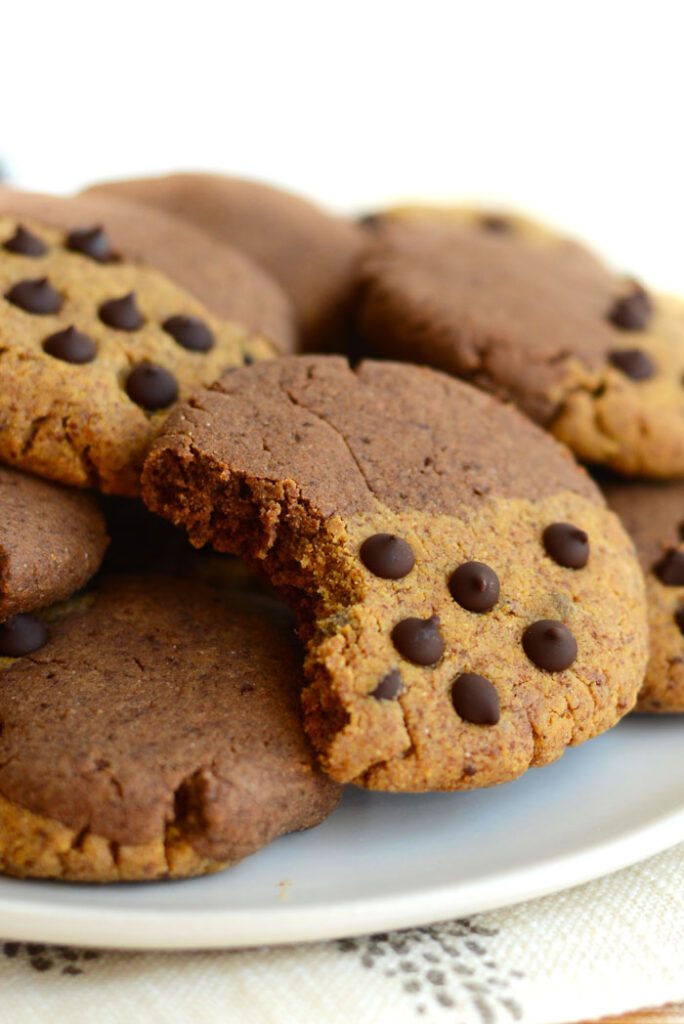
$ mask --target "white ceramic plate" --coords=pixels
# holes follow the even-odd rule
[[[566,754],[556,765],[531,771],[517,782],[495,789],[464,794],[390,796],[349,790],[337,811],[318,829],[281,839],[267,849],[221,875],[191,881],[99,887],[0,879],[0,935],[7,938],[127,948],[180,948],[225,947],[322,939],[426,923],[510,904],[566,888],[633,863],[684,839],[684,720],[635,717],[604,736]]]

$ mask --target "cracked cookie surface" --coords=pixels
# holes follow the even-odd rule
[[[366,248],[365,235],[356,224],[330,214],[299,196],[256,182],[224,176],[205,174],[174,174],[162,177],[126,180],[94,186],[86,192],[86,196],[120,197],[166,211],[208,232],[212,237],[235,246],[246,253],[278,281],[295,304],[305,347],[326,348],[339,342],[346,329],[346,320],[357,284],[360,259]]]
[[[340,789],[318,770],[301,725],[299,693],[302,684],[301,659],[288,613],[273,601],[243,594],[233,595],[185,579],[182,583],[152,575],[102,578],[96,590],[48,615],[49,641],[37,652],[4,664],[0,679],[0,833],[0,869],[8,874],[88,881],[138,880],[199,874],[233,864],[282,834],[316,824],[333,811]]]
[[[94,497],[34,478],[0,465],[0,622],[11,616],[31,611],[65,599],[86,584],[97,571],[105,553],[108,541],[104,518]]]
[[[95,487],[109,493],[136,494],[140,470],[149,444],[172,405],[232,367],[275,355],[275,344],[239,323],[221,318],[180,284],[149,263],[125,257],[120,246],[121,224],[113,217],[114,235],[109,234],[109,218],[101,224],[83,223],[79,229],[52,227],[27,215],[34,208],[34,197],[22,197],[25,215],[6,215],[4,197],[0,192],[0,458],[9,464],[71,485]],[[210,259],[199,245],[181,259]],[[145,213],[136,214],[144,227]],[[176,244],[183,243],[182,227]]]
[[[684,712],[684,483],[635,482],[615,480],[601,480],[601,486],[609,505],[618,515],[635,543],[645,576],[650,632],[650,659],[636,710],[647,712]]]
[[[512,401],[572,448],[581,458],[625,472],[659,478],[684,474],[684,302],[668,296],[649,296],[636,281],[618,276],[580,245],[569,243],[527,220],[512,221],[514,230],[473,230],[465,214],[412,212],[379,218],[373,231],[376,244],[364,267],[359,320],[362,332],[379,353],[436,366]]]
[[[306,647],[305,724],[326,770],[337,780],[388,790],[458,789],[504,782],[611,726],[633,706],[643,675],[647,645],[643,582],[631,542],[591,481],[566,450],[515,411],[479,391],[429,369],[390,363],[362,363],[354,372],[340,359],[305,357],[279,360],[233,373],[174,412],[148,458],[143,476],[143,496],[152,510],[185,527],[192,542],[239,553],[261,570],[297,610]]]

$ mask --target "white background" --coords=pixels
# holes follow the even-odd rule
[[[459,0],[277,2],[196,2],[32,3],[4,3],[0,71],[0,156],[13,183],[27,187],[66,192],[96,178],[180,168],[210,168],[251,175],[302,191],[339,209],[370,208],[383,201],[408,197],[477,198],[526,208],[590,238],[618,263],[661,285],[684,291],[684,199],[684,4],[678,0],[566,2]]]

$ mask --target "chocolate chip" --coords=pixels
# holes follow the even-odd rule
[[[5,298],[11,303],[26,312],[38,315],[47,315],[59,312],[62,305],[62,297],[52,286],[47,277],[36,279],[27,279],[16,284],[5,294]]]
[[[394,535],[386,533],[378,533],[366,539],[360,547],[360,557],[367,569],[376,576],[385,579],[399,579],[405,577],[413,568],[415,564],[415,558],[411,546],[403,539]]]
[[[396,668],[383,677],[371,694],[375,699],[394,700],[402,693],[404,688],[402,678],[400,672]]]
[[[638,285],[632,293],[617,300],[610,311],[608,318],[613,325],[621,329],[631,331],[638,331],[643,330],[647,327],[653,312],[653,307],[648,293]]]
[[[465,673],[458,676],[453,684],[451,694],[454,707],[458,715],[465,721],[479,725],[496,725],[500,718],[500,704],[497,690],[489,679],[474,673]]]
[[[578,569],[585,567],[588,561],[590,548],[588,534],[571,523],[557,522],[546,527],[543,533],[543,542],[546,552],[555,562],[564,567]]]
[[[254,357],[248,353],[243,353],[243,365],[247,366],[254,364]]]
[[[391,636],[395,647],[401,655],[411,662],[420,665],[432,665],[438,663],[444,652],[444,643],[439,630],[439,620],[437,616],[425,619],[413,617],[402,620],[393,628]]]
[[[30,958],[30,966],[40,973],[50,970],[54,965],[52,960],[43,956]]]
[[[541,669],[551,672],[558,672],[568,668],[575,661],[577,654],[577,646],[575,638],[568,628],[563,623],[552,620],[539,620],[528,627],[523,634],[523,648],[529,659]]]
[[[67,236],[66,247],[71,251],[82,254],[99,263],[108,263],[114,261],[117,257],[110,244],[108,237],[101,226],[74,230]]]
[[[675,612],[674,618],[677,625],[681,633],[684,634],[684,605]]]
[[[179,345],[188,350],[205,352],[210,350],[215,345],[214,335],[204,322],[195,317],[187,315],[175,315],[164,321],[162,327]]]
[[[165,368],[148,360],[140,363],[132,370],[127,379],[126,390],[128,395],[135,403],[148,410],[152,411],[166,408],[178,398],[178,387],[175,377]]]
[[[509,219],[499,214],[490,213],[481,215],[479,219],[479,225],[482,230],[493,233],[502,234],[506,234],[512,232],[512,225]]]
[[[449,589],[452,596],[459,605],[469,611],[480,613],[490,610],[498,601],[500,590],[499,580],[495,571],[485,564],[477,561],[470,561],[464,563],[453,572],[449,581]]]
[[[672,548],[665,552],[663,556],[655,565],[653,570],[664,585],[671,586],[680,586],[684,585],[684,551],[679,550]]]
[[[4,623],[0,624],[0,656],[17,658],[29,654],[39,649],[47,642],[48,636],[47,630],[43,623],[32,615],[24,614],[18,614],[7,619]]]
[[[44,255],[47,251],[47,247],[41,239],[20,225],[16,229],[14,235],[4,243],[4,249],[14,254],[22,255],[35,258]]]
[[[83,364],[91,362],[97,354],[97,346],[91,338],[77,330],[73,325],[63,330],[49,336],[43,343],[43,348],[45,352],[53,357],[72,364]]]
[[[608,357],[611,364],[632,380],[640,381],[649,379],[654,376],[656,369],[654,362],[648,354],[640,349],[634,348],[632,349],[617,349],[610,351]]]
[[[144,320],[137,306],[135,293],[130,293],[120,298],[110,300],[101,305],[99,309],[99,316],[103,323],[115,329],[129,332],[137,330],[143,325]]]

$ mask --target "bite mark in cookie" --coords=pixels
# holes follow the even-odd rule
[[[192,542],[242,554],[260,569],[297,609],[307,650],[306,726],[327,770],[337,779],[380,789],[407,790],[464,788],[504,781],[613,725],[634,703],[647,654],[643,583],[630,541],[590,480],[562,447],[515,412],[478,391],[433,371],[392,363],[364,363],[353,372],[342,360],[321,357],[282,360],[231,374],[173,414],[148,459],[144,474],[144,498],[152,509],[186,528]],[[548,555],[543,538],[547,526],[567,523],[591,540],[591,556],[583,567],[569,568]],[[472,699],[454,702],[455,680],[473,675],[488,681],[496,692],[501,716],[495,721],[493,696],[484,683],[463,683]]]

